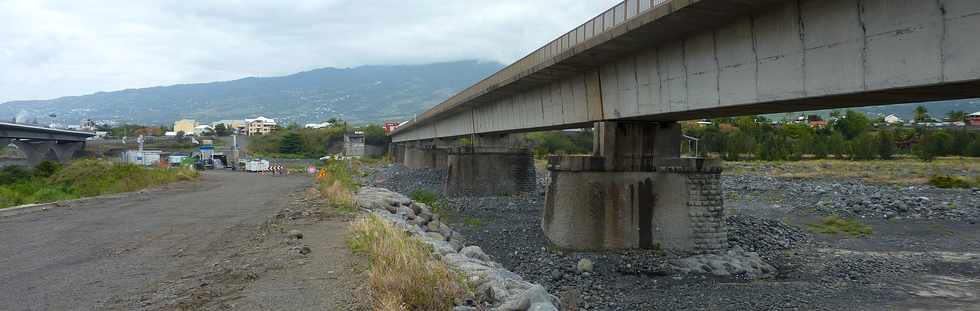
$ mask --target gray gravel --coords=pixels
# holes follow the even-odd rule
[[[563,306],[587,310],[686,310],[690,309],[743,310],[803,309],[808,310],[890,310],[911,303],[921,306],[917,297],[910,296],[905,282],[917,283],[923,273],[941,270],[953,275],[970,275],[980,267],[980,262],[958,265],[933,254],[911,252],[918,255],[888,256],[860,249],[849,253],[833,252],[835,245],[853,245],[875,244],[872,238],[854,239],[844,237],[815,237],[799,224],[801,217],[832,215],[886,218],[886,212],[895,210],[890,220],[924,219],[965,224],[955,230],[976,235],[980,228],[967,224],[977,217],[977,193],[971,190],[951,190],[922,187],[909,188],[869,185],[857,182],[787,180],[753,176],[723,176],[722,181],[726,191],[726,207],[731,215],[728,219],[730,244],[758,254],[779,272],[765,281],[751,281],[734,276],[723,277],[678,273],[668,263],[678,255],[658,250],[627,250],[604,252],[566,252],[550,246],[540,228],[545,174],[539,173],[539,191],[524,195],[489,197],[455,197],[446,199],[457,214],[449,222],[468,239],[467,244],[477,244],[496,261],[530,281],[541,284],[561,298]],[[405,193],[421,189],[440,193],[445,171],[411,170],[396,165],[382,168],[372,174],[372,184]],[[593,262],[593,272],[581,273],[577,268],[579,261],[585,257]],[[885,203],[886,198],[916,206],[900,213],[896,203]],[[974,242],[957,251],[980,251]],[[953,301],[943,307],[969,305],[973,303]],[[819,209],[816,201],[830,202],[827,209]],[[889,239],[908,240],[914,237],[888,235]],[[914,203],[920,196],[929,198],[928,203]],[[942,206],[949,203],[960,206],[952,209]],[[901,245],[917,245],[905,240]]]
[[[842,180],[805,180],[777,178],[755,175],[722,176],[722,184],[728,199],[746,199],[769,203],[775,209],[784,208],[801,214],[835,215],[846,217],[885,219],[935,219],[959,222],[975,222],[980,220],[980,192],[976,189],[942,189],[929,186],[901,186],[868,184],[860,181]]]

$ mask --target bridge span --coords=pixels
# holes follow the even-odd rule
[[[549,238],[559,246],[578,249],[664,247],[709,252],[727,247],[718,177],[720,170],[712,160],[680,158],[680,129],[677,120],[980,97],[980,38],[974,34],[980,27],[980,2],[972,0],[627,0],[586,22],[507,67],[418,116],[392,133],[396,159],[412,167],[448,166],[450,189],[484,190],[492,179],[492,192],[527,190],[524,172],[530,161],[516,155],[528,153],[507,134],[550,129],[596,127],[595,149],[592,155],[551,157],[549,164],[552,177],[548,192],[542,226]]]
[[[4,147],[12,143],[27,156],[28,162],[33,165],[38,164],[52,154],[55,159],[61,162],[71,159],[75,152],[83,148],[87,137],[88,138],[96,135],[90,132],[56,129],[34,125],[0,122],[0,147]]]

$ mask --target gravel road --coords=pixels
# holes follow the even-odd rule
[[[46,211],[0,219],[0,310],[85,310],[262,309],[297,310],[310,308],[346,310],[354,308],[354,289],[358,287],[357,261],[343,245],[346,221],[322,215],[317,202],[304,193],[311,179],[301,176],[264,176],[225,171],[207,171],[198,181],[175,184],[118,198],[92,200]],[[292,229],[305,230],[306,239],[289,239],[285,232]]]

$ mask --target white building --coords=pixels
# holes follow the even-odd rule
[[[325,122],[321,123],[311,123],[307,124],[304,126],[305,128],[316,129],[324,128],[332,126],[333,124],[329,122]]]
[[[259,135],[264,135],[270,133],[278,128],[277,122],[273,119],[260,116],[253,119],[245,119],[246,129],[246,133],[248,136]]]
[[[213,128],[209,125],[199,125],[195,127],[194,127],[192,133],[193,131],[193,135],[198,136],[206,135],[213,132]]]
[[[884,121],[889,124],[893,124],[904,123],[904,121],[900,118],[897,116],[893,114],[891,114],[885,117],[884,116]]]

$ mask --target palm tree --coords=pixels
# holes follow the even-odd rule
[[[947,120],[951,122],[961,122],[965,121],[967,114],[963,111],[955,110],[947,113]]]
[[[914,113],[914,118],[913,118],[917,123],[926,122],[929,118],[928,111],[924,107],[920,105],[915,108]]]

